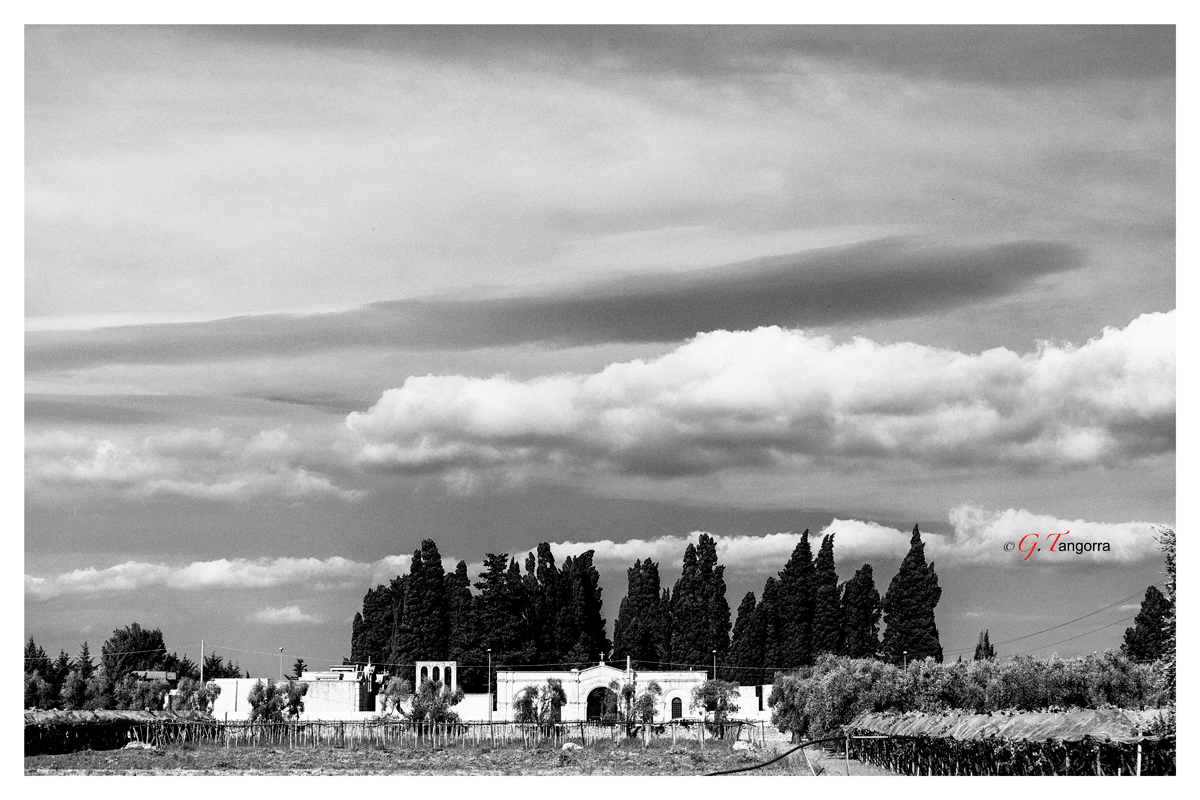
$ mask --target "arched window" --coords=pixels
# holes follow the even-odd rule
[[[435,666],[432,672],[432,678],[434,682],[438,682],[440,679],[440,671],[439,667]]]
[[[428,667],[423,666],[421,669],[421,673],[420,678],[422,683],[428,679]]]
[[[681,718],[683,714],[681,698],[676,697],[671,700],[671,719],[677,719]]]
[[[446,666],[444,672],[444,678],[446,686],[448,687],[452,686],[452,667]]]

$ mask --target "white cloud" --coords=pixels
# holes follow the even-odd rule
[[[1101,336],[1080,346],[1043,343],[1036,352],[1022,355],[1001,347],[973,355],[910,343],[881,344],[861,338],[838,344],[830,338],[776,327],[705,333],[658,359],[614,363],[594,375],[552,375],[519,382],[509,377],[415,376],[383,394],[370,410],[350,414],[345,421],[358,463],[379,469],[416,474],[439,474],[461,487],[471,485],[464,474],[522,474],[533,468],[554,475],[604,472],[670,477],[817,459],[851,468],[887,463],[916,465],[927,469],[1000,466],[1021,471],[1128,464],[1175,450],[1175,311],[1142,315],[1122,329],[1106,328]]]
[[[358,562],[339,557],[326,558],[222,559],[177,566],[130,561],[99,570],[93,567],[75,570],[52,578],[25,575],[25,594],[32,599],[48,599],[65,595],[139,591],[154,587],[166,587],[186,591],[198,591],[210,589],[259,589],[286,586],[338,586],[350,583],[361,586],[374,586],[408,570],[411,556],[399,555],[386,557],[374,562]]]
[[[351,502],[362,497],[363,491],[342,488],[324,475],[300,465],[306,445],[283,428],[265,430],[250,438],[235,436],[216,428],[206,431],[186,428],[159,432],[138,438],[132,436],[93,438],[55,431],[33,433],[26,440],[26,486],[33,496],[59,497],[62,492],[100,490],[137,498],[168,496],[222,501],[270,497],[296,502],[320,496]]]
[[[262,589],[298,585],[323,590],[364,589],[386,583],[411,567],[411,555],[390,555],[370,563],[341,558],[218,559],[179,566],[130,561],[103,569],[78,569],[52,577],[25,575],[25,595],[33,600],[108,592],[133,592],[161,586],[188,592],[215,589]],[[1157,525],[1145,522],[1105,523],[1061,519],[1024,510],[989,511],[964,505],[949,511],[953,531],[950,535],[923,534],[926,556],[941,568],[979,567],[1024,568],[1029,565],[1016,550],[1005,551],[1005,542],[1019,542],[1023,535],[1071,532],[1062,541],[1109,543],[1110,550],[1079,555],[1071,553],[1036,553],[1034,564],[1066,568],[1137,563],[1161,559],[1155,538]],[[550,543],[557,562],[592,549],[595,566],[611,581],[618,581],[635,560],[648,558],[670,567],[680,563],[687,544],[695,544],[702,532],[696,531],[686,536],[665,536],[649,539],[577,541]],[[887,527],[871,521],[834,519],[830,524],[809,536],[814,555],[824,535],[835,533],[835,558],[845,577],[863,561],[898,562],[909,549],[911,531]],[[799,532],[783,532],[760,536],[712,534],[720,561],[730,573],[767,576],[781,569],[800,540]],[[444,554],[443,569],[451,572],[460,559]],[[481,573],[481,562],[467,564],[472,580]],[[533,549],[511,554],[520,564]]]
[[[251,614],[247,617],[247,621],[268,624],[320,624],[323,620],[319,617],[305,613],[296,605],[278,608],[268,607]]]

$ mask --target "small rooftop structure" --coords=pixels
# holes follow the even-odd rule
[[[169,682],[177,681],[178,673],[174,671],[152,670],[136,670],[129,673],[135,676],[147,680],[161,680]]]

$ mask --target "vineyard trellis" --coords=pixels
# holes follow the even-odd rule
[[[134,740],[154,746],[188,743],[227,747],[347,748],[352,749],[438,749],[454,747],[532,747],[549,745],[557,748],[570,741],[586,746],[606,741],[639,740],[645,744],[670,738],[671,742],[696,741],[702,748],[707,740],[717,739],[766,741],[766,722],[736,719],[717,724],[682,719],[652,724],[617,722],[557,722],[553,723],[475,722],[431,723],[379,718],[364,720],[304,720],[280,722],[226,721],[155,716],[151,711],[111,718],[73,719],[56,720],[52,718],[26,723],[26,755],[67,752],[79,749],[114,749]]]
[[[962,741],[953,739],[922,736],[865,735],[848,737],[850,757],[905,775],[1144,775],[1175,775],[1175,736],[1143,737],[1135,741],[1116,741],[1086,737],[1077,741],[1052,740],[1040,741],[1024,741],[995,738]]]

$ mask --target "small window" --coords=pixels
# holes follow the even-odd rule
[[[423,666],[421,669],[420,679],[422,683],[428,679],[428,667]]]
[[[492,693],[492,710],[497,712],[498,708],[498,692]]]
[[[671,700],[671,719],[678,719],[682,718],[682,699],[677,697]]]
[[[760,712],[764,710],[763,701],[763,686],[761,685],[755,686],[758,708]]]
[[[446,667],[444,671],[444,675],[445,683],[448,687],[452,685],[452,667]]]
[[[440,667],[434,666],[432,672],[432,678],[434,682],[438,682],[440,679]]]

